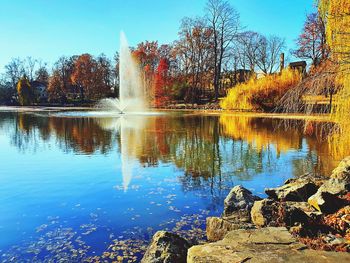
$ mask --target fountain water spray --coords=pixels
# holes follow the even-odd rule
[[[120,36],[120,45],[119,78],[119,99],[104,99],[99,102],[98,107],[107,110],[118,111],[119,113],[132,112],[143,112],[147,109],[147,105],[144,92],[144,88],[142,82],[140,69],[138,65],[133,57],[131,52],[125,35],[123,31],[121,31]]]

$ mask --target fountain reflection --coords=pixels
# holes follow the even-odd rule
[[[120,136],[119,140],[120,144],[119,146],[120,150],[121,162],[121,169],[123,180],[123,185],[124,191],[127,191],[130,183],[132,179],[134,170],[138,165],[137,158],[137,151],[138,145],[142,145],[141,131],[144,127],[145,123],[145,117],[138,115],[126,115],[115,118],[103,118],[97,119],[97,123],[99,124],[101,128],[105,130],[114,132],[118,132]]]

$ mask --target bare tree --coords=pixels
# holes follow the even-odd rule
[[[261,35],[256,32],[251,31],[247,31],[240,34],[236,42],[238,44],[236,44],[238,48],[238,58],[239,62],[243,69],[249,68],[251,72],[255,72],[256,62],[257,64],[258,51],[261,40]]]
[[[260,36],[260,38],[258,42],[256,66],[266,75],[275,72],[278,67],[279,63],[279,59],[280,55],[285,47],[284,40],[279,37],[275,36],[271,36],[267,38],[263,36]]]
[[[214,66],[214,78],[213,83],[215,94],[215,100],[217,100],[219,95],[219,90],[223,60],[228,56],[227,51],[233,40],[237,37],[240,25],[239,22],[239,15],[237,11],[226,1],[222,0],[208,0],[206,8],[206,17],[209,23],[209,26],[213,33],[213,44]]]
[[[11,84],[11,88],[15,88],[19,80],[25,73],[24,66],[23,67],[24,64],[22,60],[18,58],[14,58],[6,65],[5,66],[5,78],[8,79]]]
[[[29,79],[29,81],[33,81],[34,80],[34,76],[36,65],[38,64],[38,60],[33,58],[29,56],[25,59],[24,63],[25,67],[24,65],[25,72],[27,76]]]

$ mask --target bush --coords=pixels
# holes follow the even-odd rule
[[[248,82],[240,84],[230,89],[226,97],[221,101],[220,105],[223,109],[234,110],[243,110],[268,111],[276,107],[282,96],[289,90],[297,85],[301,80],[301,75],[297,70],[286,69],[280,74],[273,74],[260,78],[251,78]]]

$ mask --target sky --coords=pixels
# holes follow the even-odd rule
[[[203,16],[206,0],[0,0],[0,72],[4,72],[4,66],[13,58],[23,58],[30,56],[48,63],[49,67],[62,55],[68,56],[86,53],[97,55],[103,53],[112,58],[114,53],[119,49],[119,32],[124,29],[131,47],[144,40],[157,40],[160,44],[170,43],[176,39],[182,17],[190,17]],[[307,14],[314,11],[314,0],[228,0],[235,9],[239,12],[242,26],[247,30],[252,30],[268,35],[277,35],[286,39],[287,51],[295,46],[295,41],[300,33]]]

